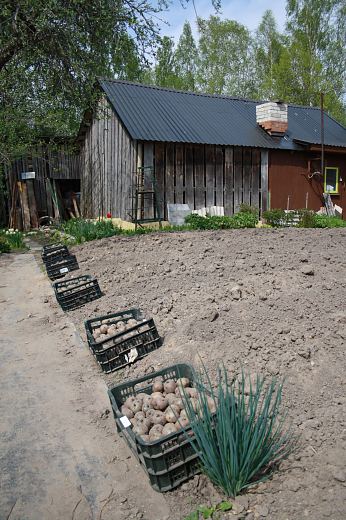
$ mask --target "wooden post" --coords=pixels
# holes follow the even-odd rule
[[[25,231],[29,231],[30,229],[30,215],[28,199],[27,187],[25,183],[23,182],[18,182],[20,199],[22,211],[23,229]]]
[[[34,181],[30,180],[29,180],[27,181],[26,181],[28,200],[30,216],[31,223],[31,227],[34,228],[38,228],[38,218],[36,200],[34,190]]]

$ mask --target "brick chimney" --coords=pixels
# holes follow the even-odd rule
[[[288,128],[288,106],[284,103],[279,101],[277,102],[267,102],[256,106],[256,120],[258,124],[272,136],[283,136],[286,132]]]

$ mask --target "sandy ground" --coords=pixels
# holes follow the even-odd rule
[[[0,260],[1,350],[0,497],[0,518],[14,520],[63,519],[110,519],[141,518],[148,520],[181,520],[199,504],[215,503],[223,497],[200,475],[173,491],[162,495],[151,490],[145,475],[116,431],[109,410],[106,388],[117,381],[143,374],[179,361],[200,365],[202,359],[214,378],[218,362],[224,361],[231,375],[239,375],[242,366],[248,371],[286,379],[284,397],[295,431],[301,435],[301,447],[267,483],[259,485],[236,500],[234,511],[223,518],[267,518],[271,520],[343,520],[346,516],[346,399],[345,394],[346,296],[346,230],[302,230],[286,229],[164,234],[99,240],[73,249],[81,267],[74,275],[88,273],[96,275],[105,294],[102,298],[68,314],[62,312],[56,302],[47,279],[41,272],[32,255],[3,255]],[[87,318],[134,306],[141,308],[147,316],[153,316],[165,343],[160,349],[123,371],[104,376],[84,343],[83,321]]]
[[[218,363],[225,362],[231,375],[239,375],[242,366],[252,374],[258,373],[286,379],[284,400],[295,430],[301,437],[301,447],[298,453],[285,462],[271,480],[243,496],[234,511],[241,518],[251,519],[265,517],[275,520],[327,519],[336,520],[346,519],[346,397],[345,393],[346,299],[346,229],[328,230],[287,229],[283,230],[241,230],[214,232],[158,234],[128,238],[120,237],[89,243],[74,249],[80,263],[80,272],[96,275],[105,294],[102,298],[70,314],[83,336],[83,319],[135,306],[154,318],[165,343],[160,349],[122,372],[105,377],[108,385],[120,378],[130,378],[179,361],[187,361],[197,366],[203,361],[214,378]],[[171,507],[171,519],[181,519],[198,504],[218,500],[218,493],[198,477],[165,496]]]
[[[0,336],[0,395],[0,520],[59,520],[120,519],[136,518],[155,519],[168,518],[169,510],[164,497],[151,489],[136,463],[125,450],[115,431],[105,385],[95,364],[71,321],[58,307],[47,304],[53,298],[50,284],[31,254],[16,255],[3,255],[0,259],[0,297],[1,313]]]

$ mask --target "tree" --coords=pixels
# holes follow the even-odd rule
[[[278,32],[275,19],[271,10],[266,10],[263,16],[260,24],[256,32],[255,42],[256,74],[257,87],[258,97],[264,99],[273,99],[275,96],[274,67],[278,64],[283,49],[284,39],[282,35]]]
[[[183,30],[178,42],[174,57],[174,70],[178,80],[177,82],[180,89],[185,90],[194,91],[196,87],[196,79],[198,56],[197,48],[192,33],[190,23],[184,22]]]
[[[198,49],[199,53],[198,74],[198,85],[201,90],[211,93],[250,97],[254,96],[253,49],[251,35],[247,28],[233,20],[222,20],[216,16],[212,16],[207,20],[198,19],[198,23],[200,35]]]
[[[178,79],[175,73],[175,63],[174,44],[173,39],[165,36],[161,40],[160,46],[157,51],[156,60],[156,65],[154,71],[155,84],[162,87],[168,87],[175,88],[179,87],[178,83]]]
[[[284,52],[282,53],[278,64],[274,66],[274,74],[275,92],[288,101],[308,105],[319,106],[320,92],[325,92],[325,104],[328,111],[338,119],[345,119],[345,105],[343,101],[345,82],[345,22],[340,20],[340,16],[345,12],[344,0],[287,0],[287,30],[289,41]]]
[[[139,79],[141,72],[141,65],[145,60],[145,54],[157,41],[158,29],[153,20],[153,15],[160,10],[151,4],[149,0],[93,0],[75,0],[69,3],[62,0],[25,0],[18,2],[3,0],[0,9],[0,122],[0,160],[4,160],[15,153],[19,154],[31,142],[42,136],[72,135],[78,128],[83,110],[91,106],[94,99],[93,85],[96,76],[115,76]]]

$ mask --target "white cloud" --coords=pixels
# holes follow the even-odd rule
[[[222,0],[222,11],[220,15],[221,18],[236,20],[246,26],[249,30],[254,31],[259,24],[265,10],[270,9],[273,11],[279,30],[283,31],[285,24],[285,10],[286,0]],[[173,0],[168,12],[163,15],[163,18],[169,22],[169,26],[162,24],[162,34],[173,37],[177,41],[181,33],[185,21],[189,21],[195,35],[197,34],[196,27],[196,17],[192,2],[190,0],[185,9],[181,4],[180,0]],[[211,0],[195,0],[196,11],[199,17],[208,18],[214,11]]]

